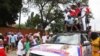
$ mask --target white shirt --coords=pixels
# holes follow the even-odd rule
[[[17,51],[17,55],[21,55],[25,54],[25,50],[21,50],[24,48],[22,43],[21,40],[18,42]]]
[[[47,36],[42,36],[43,43],[46,43],[47,39]]]
[[[68,19],[68,15],[70,15],[70,13],[68,12],[66,13],[64,13],[65,21],[69,20]]]

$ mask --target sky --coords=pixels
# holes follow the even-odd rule
[[[89,6],[93,15],[94,19],[95,20],[91,20],[92,30],[95,31],[100,31],[100,0],[89,0]]]
[[[25,24],[26,20],[27,22],[28,16],[30,16],[31,13],[32,12],[33,12],[35,13],[33,14],[38,14],[39,13],[38,10],[37,10],[33,8],[31,8],[30,11],[31,11],[30,13],[27,14],[29,15],[22,14],[21,15],[21,24]],[[18,25],[19,21],[19,20],[17,20],[16,22]]]
[[[90,24],[92,27],[92,31],[100,31],[100,24],[99,26],[100,22],[100,5],[99,7],[100,3],[100,0],[89,0],[89,3],[88,3],[94,18],[95,19],[91,19]],[[27,14],[29,15],[23,15],[22,13],[21,18],[21,23],[24,24],[25,24],[26,20],[27,22],[28,16],[32,13]],[[30,11],[35,13],[35,14],[39,13],[37,9],[35,8],[31,8]],[[18,25],[19,20],[17,20],[16,22]],[[59,6],[62,8],[63,8],[61,5]]]

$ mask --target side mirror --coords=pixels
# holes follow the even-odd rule
[[[83,44],[83,46],[87,46],[91,44],[90,43],[89,41],[84,41]]]

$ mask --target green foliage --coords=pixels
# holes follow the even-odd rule
[[[30,15],[26,23],[26,27],[34,28],[37,27],[39,29],[40,28],[44,30],[48,25],[50,25],[52,30],[55,32],[58,32],[56,31],[61,32],[63,29],[63,21],[64,17],[63,13],[60,9],[58,5],[58,0],[33,0],[33,3],[35,5],[40,9],[38,9],[40,13],[40,14],[33,16],[34,13],[31,14],[31,17]],[[55,23],[52,23],[53,20]],[[32,0],[30,0],[31,1],[32,3]]]
[[[20,12],[22,5],[22,0],[0,0],[0,27],[4,26],[4,27],[8,25],[6,24],[11,25],[15,23],[15,22],[18,18],[18,12]]]
[[[20,29],[26,28],[25,24],[20,24]],[[19,24],[16,24],[15,27],[18,28],[19,28]]]
[[[40,17],[37,13],[34,17],[34,13],[32,11],[31,16],[30,15],[26,23],[26,27],[33,28],[37,27],[38,25],[41,21]]]
[[[64,20],[63,19],[64,17],[62,13],[64,12],[57,10],[56,9],[54,15],[56,16],[54,17],[55,21],[54,19],[55,23],[51,24],[51,31],[53,31],[55,33],[59,32],[63,32],[64,28]]]

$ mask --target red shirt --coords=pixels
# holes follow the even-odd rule
[[[2,47],[0,47],[0,56],[6,56],[6,53],[4,48]]]
[[[78,16],[78,14],[82,11],[80,10],[82,9],[78,8],[74,11],[76,12],[76,16]]]
[[[75,15],[76,17],[76,11],[75,10],[71,10],[70,13],[70,15],[74,17]]]

